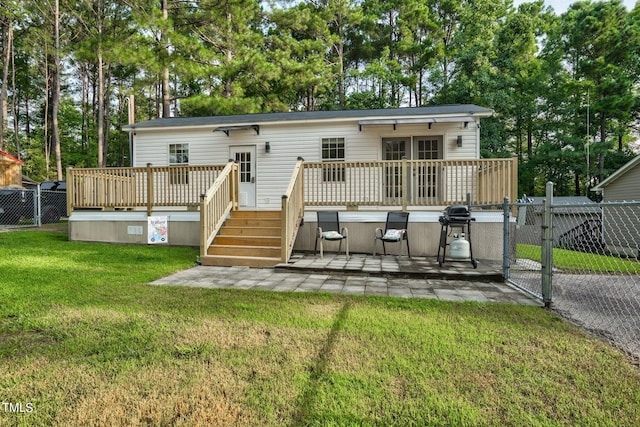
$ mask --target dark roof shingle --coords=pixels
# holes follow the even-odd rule
[[[410,107],[391,109],[353,110],[320,111],[302,112],[261,113],[257,114],[228,115],[199,117],[182,117],[160,118],[124,126],[125,130],[171,127],[185,127],[214,126],[234,124],[261,124],[279,122],[288,122],[314,120],[385,118],[427,116],[464,115],[482,117],[487,117],[493,114],[493,110],[471,104],[457,104],[453,105],[446,105],[422,107]]]

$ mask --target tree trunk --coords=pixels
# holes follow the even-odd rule
[[[2,48],[3,70],[2,85],[0,93],[0,150],[4,148],[6,134],[8,111],[8,92],[7,88],[8,84],[9,66],[9,62],[11,57],[12,39],[13,35],[12,26],[13,24],[10,18],[6,23],[3,29],[3,35],[2,39],[3,41]]]
[[[600,141],[602,145],[602,149],[599,155],[599,182],[602,182],[604,179],[604,167],[606,144],[606,116],[603,111],[600,116]]]
[[[163,28],[161,35],[161,42],[165,52],[165,56],[162,65],[162,117],[166,118],[170,117],[170,90],[169,65],[169,43],[167,33],[167,29]],[[163,20],[165,21],[165,25],[168,25],[168,9],[167,0],[162,0],[162,8]]]
[[[59,0],[56,0],[55,5],[54,28],[55,34],[54,44],[55,42],[55,59],[53,81],[52,117],[52,135],[55,154],[56,164],[57,180],[62,180],[63,176],[61,156],[60,136],[59,129],[58,116],[61,93],[60,80],[60,54],[59,25],[60,21],[59,4]]]
[[[50,176],[50,143],[49,134],[50,136],[49,128],[50,106],[52,93],[50,88],[51,86],[51,79],[49,67],[50,56],[48,52],[45,56],[45,62],[44,66],[45,74],[45,100],[44,111],[45,111],[43,123],[44,137],[43,139],[44,143],[45,165],[45,169],[47,180]]]
[[[104,79],[105,83],[103,99],[104,105],[103,123],[104,127],[103,134],[103,156],[105,167],[107,166],[108,162],[108,151],[110,136],[110,115],[111,109],[110,105],[111,91],[111,69],[110,65],[107,69],[106,77],[105,75]]]
[[[98,51],[98,123],[98,168],[104,168],[106,164],[104,153],[105,153],[104,128],[105,105],[104,104],[104,80],[103,59],[101,49],[99,46]]]
[[[12,71],[11,75],[12,81],[12,92],[13,94],[11,104],[11,109],[13,117],[14,141],[16,156],[19,160],[21,157],[21,151],[19,133],[19,106],[16,95],[17,91],[16,86],[16,78],[15,55],[15,49],[13,45],[13,40],[11,40],[11,67]]]
[[[86,154],[87,160],[86,166],[91,168],[92,162],[89,149],[90,145],[90,134],[89,127],[90,119],[89,96],[89,83],[88,68],[85,63],[80,67],[81,79],[81,91],[82,115],[81,132],[82,136],[81,145],[82,151]]]

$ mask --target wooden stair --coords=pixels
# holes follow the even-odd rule
[[[281,211],[246,211],[233,211],[219,231],[212,244],[207,251],[207,255],[201,258],[201,264],[209,266],[235,266],[266,267],[278,265],[281,260]]]

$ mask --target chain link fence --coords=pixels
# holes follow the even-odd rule
[[[38,188],[32,189],[0,189],[0,227],[6,228],[27,227],[39,226],[43,224],[57,223],[62,218],[67,216],[66,195],[66,191],[60,191],[42,190]]]
[[[624,351],[640,358],[640,202],[578,203],[556,203],[551,195],[541,203],[523,199],[510,207],[516,218],[511,218],[508,239],[516,244],[507,260],[508,281],[542,300],[563,316],[591,331],[609,340]]]
[[[537,203],[526,201],[520,201],[514,204],[510,212],[515,212],[515,223],[510,223],[509,229],[510,233],[509,240],[512,244],[512,249],[509,258],[509,273],[506,280],[532,295],[543,300],[542,289],[542,235],[543,203]]]

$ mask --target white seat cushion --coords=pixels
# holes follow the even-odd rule
[[[382,238],[382,240],[389,241],[398,241],[402,239],[403,234],[403,230],[390,229],[388,230],[387,230]]]
[[[322,237],[326,240],[339,240],[344,238],[345,237],[336,231],[328,231],[322,233]]]

